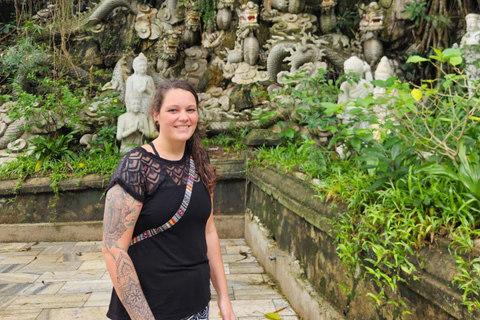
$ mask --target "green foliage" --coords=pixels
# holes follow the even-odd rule
[[[196,2],[199,9],[202,20],[208,28],[208,27],[212,27],[215,25],[216,5],[215,7],[216,1],[214,0],[198,0]]]
[[[16,29],[16,27],[14,23],[13,22],[7,23],[0,22],[0,34],[7,34],[11,32],[11,31]]]
[[[306,136],[302,136],[302,141],[298,141],[294,143],[290,143],[284,146],[278,146],[273,148],[267,147],[261,147],[256,151],[257,159],[257,164],[266,165],[278,165],[287,170],[298,170],[313,178],[320,178],[326,174],[328,166],[327,163],[327,156],[325,155],[325,151],[315,147],[314,141],[309,140]]]
[[[340,90],[333,80],[327,78],[327,71],[320,68],[315,76],[310,76],[301,71],[292,77],[288,76],[286,78],[288,81],[280,93],[274,95],[280,95],[284,98],[279,102],[281,106],[288,108],[294,108],[295,112],[300,124],[305,124],[307,128],[314,129],[318,127],[327,128],[331,128],[338,122],[336,118],[329,115],[331,106],[336,102]]]
[[[45,74],[50,67],[48,63],[44,62],[48,60],[48,55],[46,50],[43,45],[36,45],[31,39],[25,38],[20,38],[16,45],[9,47],[4,54],[0,55],[0,75],[7,78],[9,85],[15,84],[19,86],[23,86],[25,81],[27,81],[27,75]]]
[[[420,248],[435,243],[439,230],[447,230],[452,241],[451,252],[455,257],[458,271],[453,284],[462,291],[463,303],[471,310],[480,307],[480,259],[471,256],[474,239],[480,238],[479,220],[480,206],[480,170],[479,143],[480,99],[477,82],[470,86],[462,69],[463,62],[459,49],[434,50],[428,58],[413,56],[408,59],[409,64],[429,65],[439,70],[440,78],[423,82],[419,85],[400,81],[395,78],[373,81],[373,85],[386,91],[383,95],[371,95],[349,102],[347,112],[344,105],[335,102],[338,83],[319,79],[311,83],[302,80],[302,75],[292,77],[292,83],[272,99],[283,102],[282,106],[295,110],[295,120],[311,129],[321,126],[335,134],[326,149],[319,147],[286,122],[283,126],[284,145],[273,148],[260,148],[254,165],[276,165],[287,171],[295,170],[322,180],[314,186],[317,196],[327,202],[333,200],[346,204],[348,209],[331,220],[333,228],[332,233],[337,242],[337,253],[349,270],[352,278],[369,280],[376,284],[378,291],[368,293],[374,306],[394,305],[400,318],[410,313],[404,301],[392,298],[392,294],[398,291],[398,284],[409,278],[415,279],[419,270],[425,267],[425,260],[417,253]],[[345,149],[346,159],[340,159],[332,149],[340,145]],[[387,115],[381,118],[377,116],[376,106],[383,106]],[[349,114],[348,124],[340,123],[338,115]],[[343,79],[355,84],[359,80],[347,77]],[[348,293],[348,285],[341,286]]]
[[[118,148],[111,144],[106,144],[101,148],[96,148],[89,151],[91,152],[64,155],[60,153],[61,146],[67,144],[67,141],[71,143],[70,137],[61,138],[63,143],[52,141],[42,141],[38,143],[39,148],[36,152],[34,151],[35,156],[33,158],[31,155],[19,156],[13,161],[0,165],[0,179],[18,179],[18,183],[14,191],[18,191],[21,187],[21,182],[30,177],[42,176],[47,175],[52,179],[51,187],[54,192],[58,192],[58,183],[62,180],[72,177],[81,177],[90,174],[111,175],[122,156],[118,152]],[[39,159],[46,159],[50,153],[49,160],[40,165]]]
[[[404,14],[408,15],[408,19],[415,22],[415,26],[418,27],[420,23],[420,19],[425,17],[426,7],[427,3],[425,2],[411,2],[405,9],[403,12]]]
[[[72,162],[77,159],[77,155],[72,151],[70,149],[75,138],[74,134],[77,132],[72,132],[66,135],[61,135],[55,138],[41,136],[31,139],[31,142],[34,147],[32,153],[38,161],[36,166],[35,171],[38,171],[41,167],[44,171],[48,171],[50,164],[52,160],[57,160],[65,162]]]
[[[241,130],[235,130],[233,129],[208,138],[204,138],[202,141],[203,145],[208,148],[220,147],[224,149],[228,153],[234,152],[238,152],[246,149],[246,145],[241,140],[247,135],[250,130],[249,127]]]
[[[80,124],[79,112],[82,105],[77,97],[81,95],[77,92],[72,92],[65,80],[55,80],[48,78],[37,79],[34,75],[29,77],[37,85],[36,94],[26,93],[20,86],[16,86],[17,90],[18,99],[14,105],[10,108],[9,117],[14,120],[22,118],[29,119],[29,123],[25,129],[30,131],[32,124],[39,127],[48,126],[52,126],[57,129],[64,127],[73,128]]]

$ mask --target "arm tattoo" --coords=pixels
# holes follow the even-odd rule
[[[104,242],[105,247],[110,248],[119,240],[127,229],[129,227],[134,225],[139,213],[138,208],[139,203],[132,196],[127,193],[119,186],[114,186],[107,194],[103,228]]]
[[[128,245],[123,246],[118,242],[125,234],[133,228],[140,213],[142,204],[130,195],[120,186],[117,185],[110,189],[107,195],[105,207],[103,231],[103,245],[109,252],[115,263],[116,274],[115,281],[115,289],[119,298],[132,319],[154,320],[153,314],[147,302],[141,287],[132,261],[127,252]],[[125,242],[124,238],[121,242]]]
[[[124,250],[120,250],[120,254],[116,260],[118,292],[119,297],[132,319],[154,319],[153,315],[145,298],[135,271],[134,266],[129,256]]]

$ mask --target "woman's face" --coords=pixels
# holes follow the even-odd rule
[[[193,134],[196,128],[198,120],[198,113],[196,101],[194,96],[191,92],[181,89],[170,89],[165,94],[159,113],[154,112],[154,121],[158,123],[159,127],[159,135],[164,139],[173,143],[178,142],[186,142]]]

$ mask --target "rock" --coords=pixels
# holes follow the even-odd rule
[[[480,239],[474,239],[473,243],[474,241],[474,247],[476,248],[480,248]]]
[[[253,146],[251,147],[260,146],[275,146],[280,144],[281,140],[278,135],[266,129],[253,129],[243,138],[242,142],[248,146]]]

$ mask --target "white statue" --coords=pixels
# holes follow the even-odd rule
[[[372,124],[370,128],[374,129],[373,134],[374,139],[378,141],[381,139],[381,126],[385,124],[389,112],[386,105],[385,104],[381,105],[376,105],[372,108],[377,117],[378,124]],[[380,61],[375,71],[375,80],[380,80],[385,81],[395,76],[395,73],[389,60],[386,56],[383,56]],[[373,94],[374,98],[378,98],[385,97],[387,89],[384,87],[375,86],[373,89]],[[395,92],[390,92],[388,96],[397,95],[397,92],[395,88]]]
[[[150,122],[146,115],[140,112],[142,103],[140,96],[130,96],[127,101],[127,112],[119,116],[117,123],[117,140],[121,141],[121,145],[120,152],[123,153],[130,151],[135,147],[143,144],[145,139],[153,136],[155,132],[151,127]]]
[[[141,99],[141,107],[140,112],[144,114],[144,115],[148,115],[150,102],[155,92],[155,87],[154,83],[153,78],[147,75],[147,67],[148,63],[147,59],[143,53],[140,53],[138,57],[133,60],[133,64],[134,74],[127,78],[126,85],[125,101],[129,101],[128,100],[130,96],[139,96]]]
[[[478,62],[480,59],[480,15],[476,14],[469,14],[465,17],[466,21],[466,34],[462,38],[460,45],[461,48],[463,48],[463,57],[465,61],[466,65],[465,69],[468,81],[468,87],[470,98],[476,90],[473,88],[477,85],[474,84],[480,80],[480,71],[478,67]]]
[[[380,80],[385,81],[395,76],[395,73],[388,58],[385,56],[383,56],[380,61],[375,71],[375,80]],[[388,114],[388,111],[385,105],[377,105],[373,107],[373,110],[377,116],[378,120],[380,124],[384,124],[386,118]],[[386,89],[387,88],[375,86],[373,90],[374,99],[385,95]]]
[[[338,118],[341,118],[344,125],[350,122],[353,116],[346,113],[355,107],[351,104],[358,98],[363,98],[372,92],[371,82],[373,78],[369,64],[355,56],[353,56],[344,62],[344,73],[356,73],[360,78],[357,84],[353,81],[346,81],[341,84],[340,88],[341,92],[338,96],[338,104],[345,104],[344,113]],[[359,128],[364,129],[365,124],[361,123]]]
[[[361,122],[353,124],[352,121],[354,115],[347,113],[351,110],[355,108],[354,101],[359,98],[363,98],[373,91],[372,89],[371,82],[373,78],[371,71],[370,65],[359,58],[355,56],[353,56],[344,62],[344,73],[357,74],[359,78],[358,82],[352,81],[345,81],[340,85],[341,92],[338,96],[338,104],[343,104],[344,106],[343,113],[337,117],[339,117],[344,125],[352,124],[352,127],[356,129],[367,129],[370,127],[368,122]],[[335,148],[341,159],[344,159],[349,153],[345,154],[344,149],[344,145],[340,145]]]

